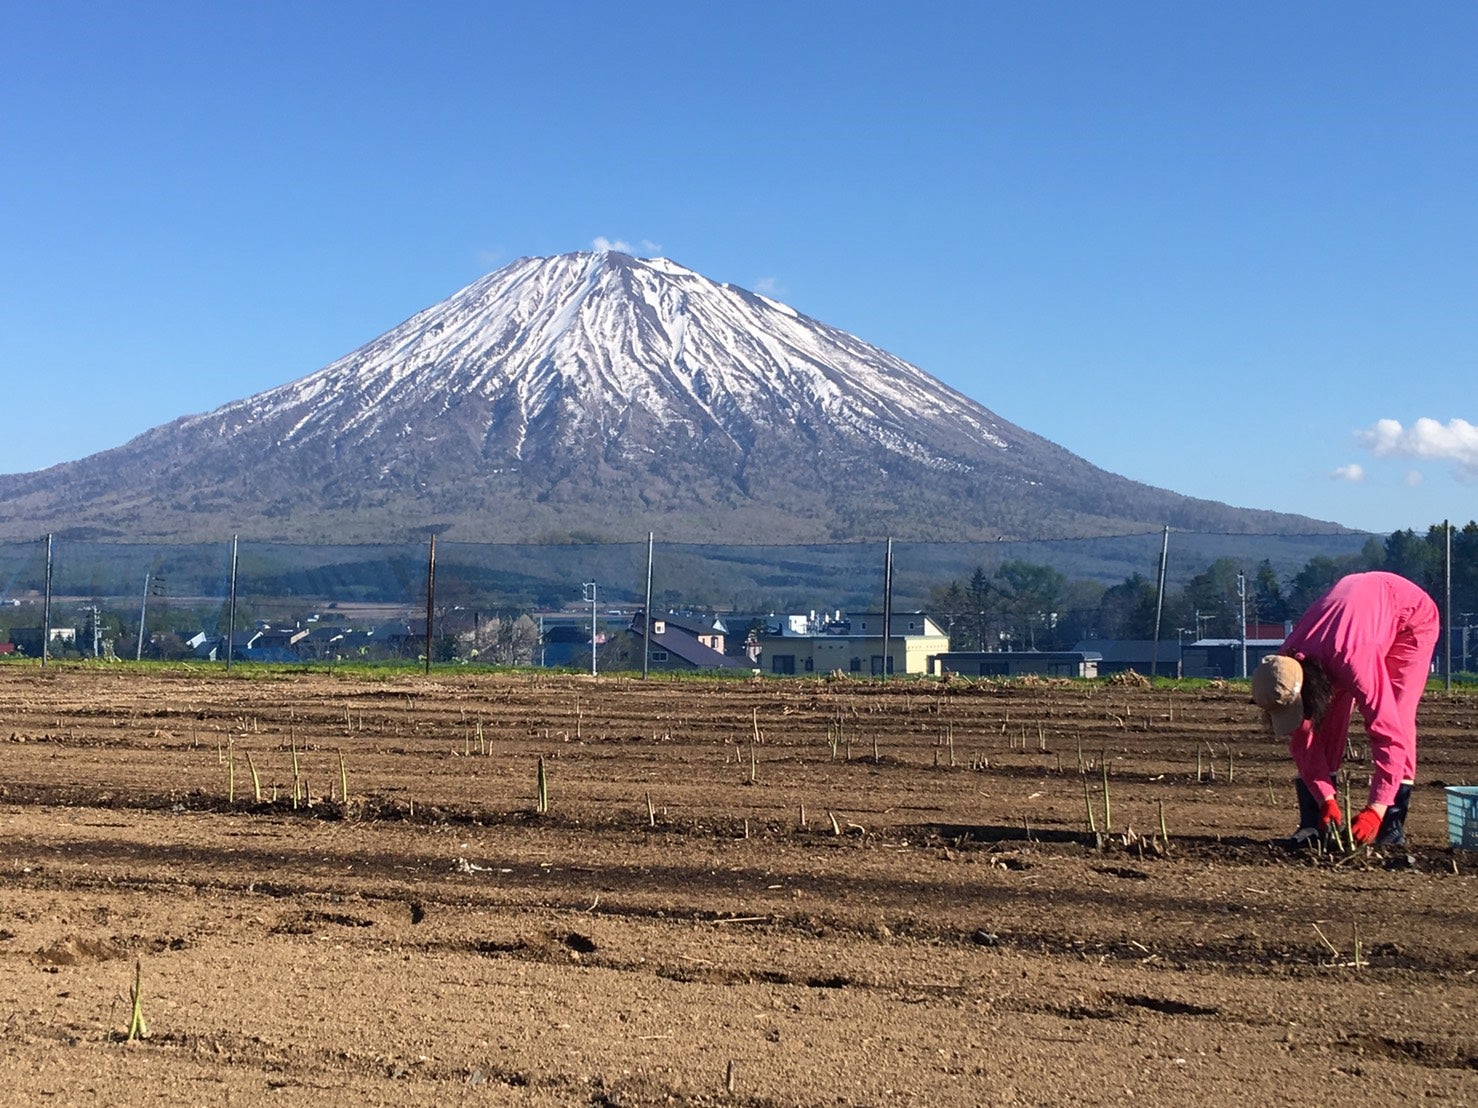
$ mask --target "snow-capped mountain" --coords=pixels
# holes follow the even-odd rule
[[[141,536],[218,535],[240,530],[264,537],[354,540],[421,535],[431,528],[465,539],[520,540],[572,535],[635,539],[654,529],[670,539],[826,540],[894,535],[918,538],[1066,536],[1136,525],[1252,531],[1312,527],[1309,520],[1197,501],[1116,477],[1003,419],[914,366],[772,299],[706,278],[673,262],[602,252],[521,259],[479,280],[328,366],[290,384],[153,429],[117,449],[32,474],[0,477],[0,536],[29,537],[46,530]]]

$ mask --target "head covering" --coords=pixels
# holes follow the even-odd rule
[[[1263,658],[1254,672],[1251,681],[1252,701],[1266,713],[1274,733],[1285,738],[1298,729],[1304,718],[1302,696],[1303,672],[1301,663],[1293,658],[1281,655],[1270,655]]]

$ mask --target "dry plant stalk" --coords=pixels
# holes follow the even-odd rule
[[[1340,953],[1327,938],[1316,921],[1312,926],[1325,948],[1329,950],[1332,956],[1337,959],[1341,957]]]
[[[1112,832],[1109,778],[1106,752],[1101,766],[1105,824],[1105,834]]]
[[[262,799],[262,791],[259,775],[249,751],[244,751],[253,782],[255,802],[260,803]]]
[[[545,814],[549,811],[548,782],[544,758],[539,755],[536,768],[536,813]]]

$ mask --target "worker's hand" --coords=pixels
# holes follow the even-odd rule
[[[1324,800],[1320,820],[1321,829],[1327,830],[1333,827],[1337,827],[1343,824],[1343,815],[1336,797],[1332,796]]]
[[[1355,841],[1360,844],[1369,844],[1374,840],[1380,829],[1384,816],[1370,807],[1366,807],[1355,817],[1351,827],[1351,832]]]

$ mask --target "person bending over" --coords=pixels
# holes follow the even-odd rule
[[[1275,655],[1264,657],[1252,675],[1252,701],[1263,710],[1275,734],[1286,737],[1296,767],[1300,825],[1289,842],[1301,848],[1343,821],[1334,778],[1345,754],[1352,709],[1358,704],[1368,732],[1372,770],[1367,806],[1352,818],[1351,833],[1357,843],[1391,846],[1405,845],[1404,826],[1415,776],[1417,707],[1429,674],[1440,623],[1437,606],[1425,591],[1400,575],[1370,571],[1344,577],[1308,609]]]

